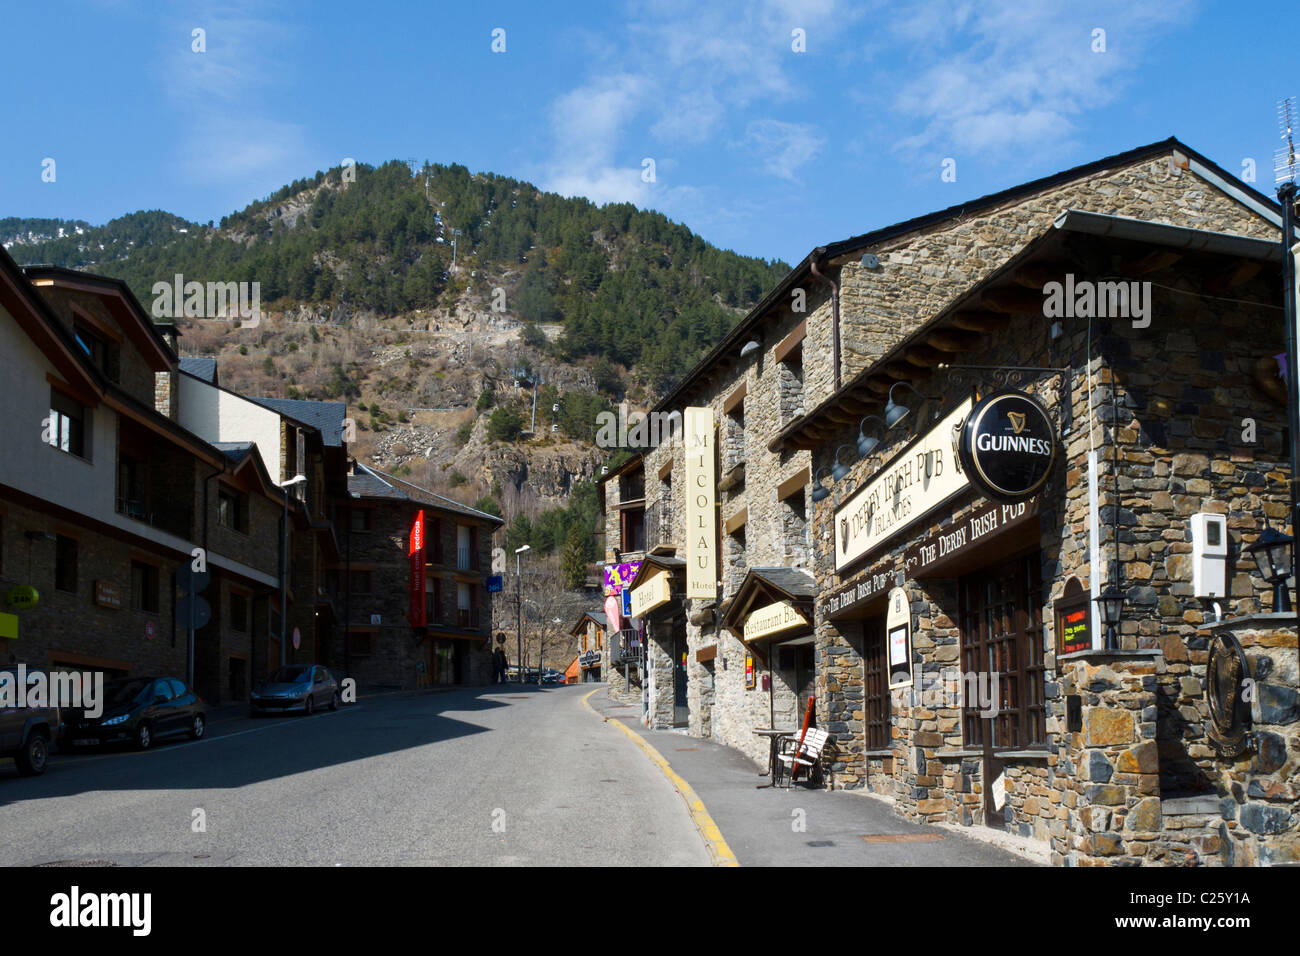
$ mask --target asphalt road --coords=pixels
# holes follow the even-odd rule
[[[616,729],[602,725],[579,702],[592,688],[579,686],[480,688],[430,694],[365,698],[334,713],[215,721],[203,741],[173,738],[144,753],[117,750],[55,755],[42,778],[20,778],[9,761],[0,762],[0,866],[64,863],[135,865],[709,865],[710,858],[680,796],[641,751]]]

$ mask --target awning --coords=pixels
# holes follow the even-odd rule
[[[813,600],[816,585],[812,573],[802,568],[769,567],[749,569],[736,594],[729,604],[721,623],[737,638],[747,643],[779,636],[788,637],[811,632],[813,620]]]

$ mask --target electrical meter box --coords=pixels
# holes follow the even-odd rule
[[[1228,549],[1228,540],[1225,514],[1198,513],[1191,516],[1192,541],[1193,545],[1192,560],[1192,581],[1195,596],[1199,598],[1226,598],[1226,576]]]

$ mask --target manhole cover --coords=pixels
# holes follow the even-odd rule
[[[74,867],[113,867],[117,865],[113,862],[108,860],[59,860],[36,864],[36,867],[45,868]]]
[[[815,848],[820,848],[831,847],[835,845],[833,841],[827,840],[822,840],[820,841],[806,841],[807,846]]]
[[[868,843],[911,843],[936,842],[944,839],[944,835],[938,834],[911,833],[907,834],[890,834],[862,835],[861,838]]]

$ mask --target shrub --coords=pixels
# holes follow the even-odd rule
[[[515,441],[522,430],[523,421],[521,416],[511,408],[503,406],[495,409],[489,418],[488,425],[488,438],[492,441]]]
[[[463,424],[457,429],[456,436],[457,441],[462,447],[469,442],[472,432],[472,423],[468,422]]]

